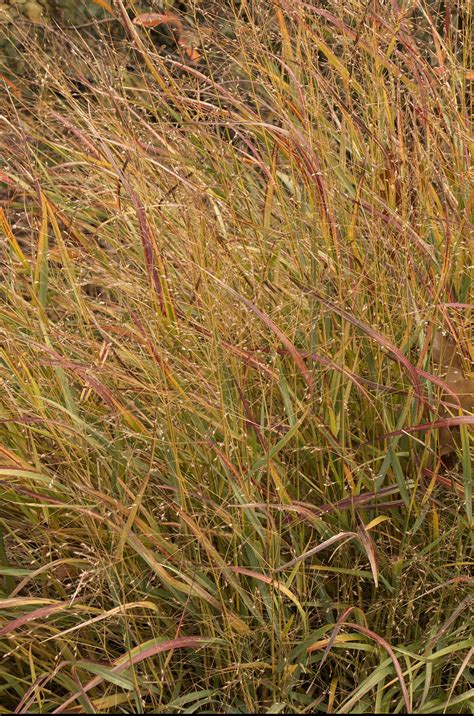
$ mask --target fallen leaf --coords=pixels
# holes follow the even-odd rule
[[[460,408],[471,413],[474,409],[474,379],[471,374],[465,374],[463,357],[460,346],[449,336],[437,331],[434,336],[432,347],[432,356],[435,372],[441,375],[447,386],[454,396],[443,390],[443,399],[449,403],[453,403],[456,397]],[[454,450],[458,441],[457,435],[447,428],[442,428],[439,435],[442,454],[448,454]],[[445,408],[441,413],[442,417],[447,416],[449,412]],[[472,345],[468,345],[468,351],[472,356]]]
[[[168,12],[166,13],[144,13],[136,16],[133,22],[136,25],[143,27],[152,28],[160,25],[165,24],[176,30],[181,37],[183,30],[183,26],[179,17],[173,13]]]
[[[181,19],[174,12],[168,12],[164,13],[144,13],[136,16],[132,23],[140,27],[153,28],[162,25],[168,26],[174,33],[177,45],[183,49],[184,54],[191,62],[196,63],[201,59],[200,53],[192,46],[188,37],[184,30]]]
[[[200,61],[198,60],[202,59],[200,54],[195,48],[191,47],[186,47],[185,50],[185,54],[191,62],[195,63]]]

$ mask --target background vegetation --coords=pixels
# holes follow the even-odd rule
[[[0,383],[0,713],[189,713],[200,711],[243,713],[472,713],[472,497],[470,439],[472,416],[470,271],[472,267],[472,68],[472,8],[468,2],[249,1],[175,4],[164,18],[143,17],[143,8],[115,0],[100,20],[58,33],[51,21],[3,15],[4,39],[0,117]],[[442,335],[471,391],[461,405],[433,349],[433,337]]]

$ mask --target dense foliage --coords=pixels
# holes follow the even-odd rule
[[[113,0],[100,21],[58,33],[52,20],[3,19],[5,44],[21,54],[17,64],[5,50],[0,75],[0,713],[188,713],[203,710],[219,713],[472,713],[472,496],[470,439],[472,427],[471,240],[473,202],[470,121],[472,114],[472,9],[469,2],[428,3],[293,0],[183,3],[151,19],[123,0]],[[448,346],[449,364],[440,358],[439,345]]]

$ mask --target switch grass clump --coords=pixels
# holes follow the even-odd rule
[[[23,53],[21,70],[3,62],[0,78],[0,713],[250,713],[472,713],[474,697],[469,685],[472,651],[472,398],[459,398],[453,383],[472,386],[472,135],[472,9],[468,3],[265,2],[187,3],[152,21],[119,0],[90,36],[85,27],[59,33],[46,20],[38,30],[23,20],[7,24],[8,40]],[[456,381],[439,355],[447,345]]]

